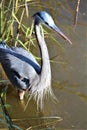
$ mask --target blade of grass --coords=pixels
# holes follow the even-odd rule
[[[4,100],[2,96],[0,95],[1,102],[3,113],[5,113],[6,116],[5,117],[6,121],[8,125],[9,130],[15,130],[13,126],[12,125],[13,123],[10,116],[9,115],[9,114],[5,106]]]

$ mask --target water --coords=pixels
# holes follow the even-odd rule
[[[49,0],[47,1],[44,0],[40,1],[40,7],[39,5],[36,9],[36,5],[29,7],[30,9],[30,13],[31,15],[40,10],[46,10],[51,13],[54,18],[55,22],[64,33],[70,38],[73,43],[71,46],[66,40],[65,42],[62,38],[51,31],[52,35],[59,41],[56,44],[50,37],[46,39],[50,57],[55,62],[51,63],[52,71],[52,86],[55,94],[59,102],[55,103],[50,99],[47,101],[42,112],[36,110],[36,106],[34,101],[30,101],[29,105],[26,111],[24,113],[24,108],[26,103],[26,99],[25,98],[25,102],[20,102],[18,99],[17,95],[16,90],[11,87],[10,86],[7,95],[7,101],[11,106],[8,110],[15,123],[25,130],[27,128],[37,130],[41,129],[46,130],[69,130],[67,129],[73,130],[71,129],[80,130],[86,130],[87,128],[87,68],[86,70],[87,64],[87,50],[86,52],[87,46],[87,21],[87,4],[86,0],[82,1],[81,0],[78,22],[76,29],[76,31],[74,31],[74,24],[73,26],[74,20],[75,8],[76,6],[73,0],[68,0],[64,1],[64,0],[59,1],[55,0],[56,1]],[[31,50],[35,53],[36,48]],[[61,116],[61,119],[57,118]],[[62,48],[59,45],[61,44]]]

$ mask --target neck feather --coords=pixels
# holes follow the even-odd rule
[[[41,81],[46,82],[46,80],[50,82],[51,82],[51,70],[49,58],[48,50],[46,44],[44,40],[44,38],[41,33],[40,30],[40,26],[36,25],[35,27],[35,31],[38,44],[40,49],[41,59],[41,70],[40,77],[41,75],[40,79],[41,77]]]

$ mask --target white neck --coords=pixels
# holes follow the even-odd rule
[[[49,97],[49,95],[53,97],[54,95],[52,91],[51,84],[51,71],[49,59],[49,56],[46,44],[43,37],[40,32],[40,28],[39,25],[35,25],[35,32],[37,40],[40,50],[41,56],[41,61],[42,59],[41,64],[41,71],[39,75],[38,76],[39,80],[36,84],[36,81],[34,85],[34,81],[32,87],[31,86],[31,91],[32,95],[37,103],[37,107],[40,107],[42,110],[44,98],[45,98],[47,94]]]
[[[46,86],[48,83],[48,87],[51,83],[51,70],[49,58],[48,50],[46,44],[42,35],[41,34],[40,30],[40,26],[35,25],[37,26],[35,26],[36,35],[40,50],[41,56],[41,69],[40,78],[42,79],[40,79],[42,83],[43,81],[44,85],[46,82]]]

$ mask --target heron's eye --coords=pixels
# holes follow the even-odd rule
[[[45,22],[45,24],[49,26],[48,22]]]

